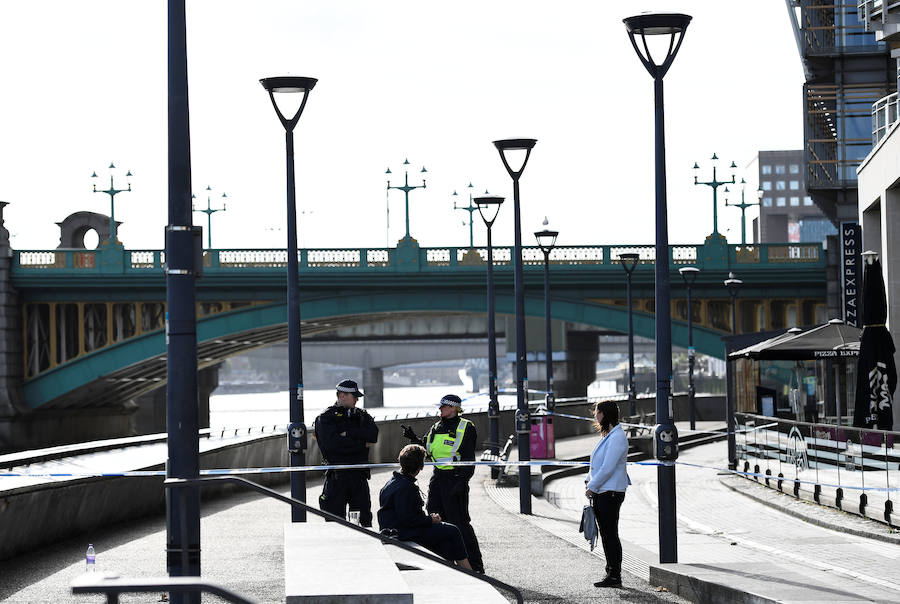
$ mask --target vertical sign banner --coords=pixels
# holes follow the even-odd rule
[[[844,320],[846,324],[856,327],[860,327],[862,279],[861,252],[861,226],[855,222],[841,222],[840,227],[840,263]]]

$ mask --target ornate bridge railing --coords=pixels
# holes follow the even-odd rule
[[[456,247],[414,248],[302,249],[298,251],[300,271],[428,271],[482,267],[486,264],[487,249],[482,247]],[[687,265],[696,265],[701,268],[722,269],[737,265],[775,265],[782,269],[788,264],[825,266],[825,257],[820,243],[792,244],[726,245],[670,245],[668,262],[674,269]],[[33,271],[54,272],[70,271],[80,274],[93,272],[138,273],[163,269],[166,252],[159,250],[106,250],[56,249],[58,250],[16,251],[13,271],[20,274]],[[550,255],[551,262],[556,268],[593,266],[620,270],[618,259],[623,253],[638,253],[642,264],[653,264],[656,260],[655,248],[650,245],[603,245],[599,246],[563,246],[555,248]],[[204,271],[284,269],[288,253],[283,249],[223,249],[204,251]],[[539,266],[543,264],[543,255],[539,247],[524,247],[522,253],[524,266]],[[495,247],[493,253],[494,265],[500,267],[511,266],[513,247]],[[106,258],[117,252],[121,257],[121,262],[109,262]]]

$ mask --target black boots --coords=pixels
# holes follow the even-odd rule
[[[605,588],[606,587],[622,587],[622,581],[620,576],[614,576],[609,574],[601,581],[593,583],[595,587]]]

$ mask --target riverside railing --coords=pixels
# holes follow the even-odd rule
[[[736,413],[736,442],[738,459],[743,461],[743,471],[751,479],[794,496],[863,516],[894,526],[900,524],[900,517],[893,512],[900,487],[900,432],[874,430],[827,424],[809,423],[742,413]]]

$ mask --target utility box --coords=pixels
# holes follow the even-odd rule
[[[553,418],[549,416],[533,416],[531,420],[530,443],[530,455],[531,459],[550,459],[555,457],[555,440],[554,433]]]

